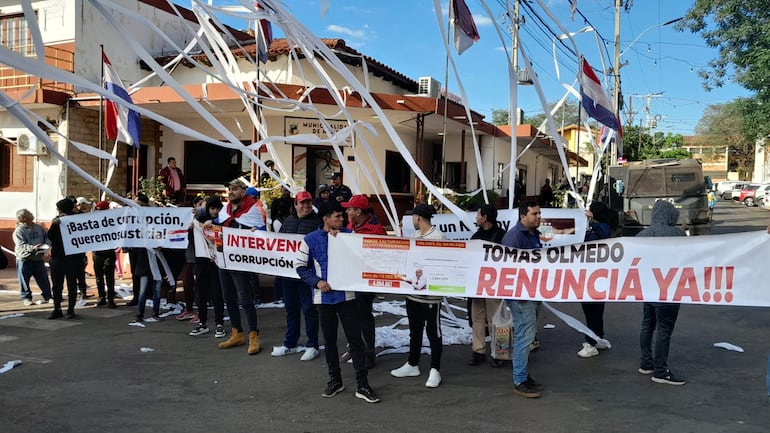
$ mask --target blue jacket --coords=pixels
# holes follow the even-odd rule
[[[539,239],[540,233],[537,229],[532,233],[519,221],[515,226],[506,233],[502,240],[501,244],[519,249],[537,249],[541,248],[540,237]]]
[[[313,289],[313,300],[314,304],[336,304],[355,299],[356,293],[352,291],[338,291],[334,290],[324,293],[315,286],[322,280],[328,281],[328,233],[320,226],[318,229],[306,235],[300,246],[297,262],[296,270],[302,281]],[[340,232],[349,233],[352,232],[346,228],[342,228]]]

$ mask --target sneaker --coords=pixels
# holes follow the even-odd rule
[[[686,381],[673,375],[673,373],[668,369],[665,374],[661,376],[654,376],[650,379],[656,383],[666,384],[678,386],[686,384]]]
[[[418,366],[412,366],[407,361],[404,365],[397,369],[391,370],[391,375],[395,377],[414,377],[420,375],[420,371]]]
[[[544,387],[543,385],[537,382],[530,376],[529,375],[526,381],[525,381],[528,385],[531,388],[536,390],[537,391],[543,391]]]
[[[200,323],[197,327],[192,330],[189,334],[191,336],[197,336],[205,334],[209,332],[209,328],[205,325]]]
[[[277,357],[284,356],[289,354],[296,353],[297,351],[296,347],[292,348],[289,348],[285,346],[280,346],[276,347],[273,347],[273,349],[271,353],[271,356]]]
[[[77,317],[75,313],[73,312],[69,312],[65,315],[65,319],[68,320],[73,320],[77,319]]]
[[[595,347],[600,350],[604,350],[609,349],[611,348],[611,344],[606,340],[597,340]]]
[[[152,319],[153,319],[159,322],[163,320],[160,316],[159,314],[155,313],[152,315]]]
[[[100,298],[97,303],[96,305],[97,307],[106,306],[107,304],[107,302],[105,298]]]
[[[479,365],[484,362],[486,358],[485,354],[481,353],[473,352],[472,355],[471,359],[468,360],[467,364],[471,366],[475,366]]]
[[[428,379],[427,380],[425,384],[426,387],[431,388],[436,388],[440,385],[441,381],[441,377],[440,373],[437,369],[433,368],[431,368]]]
[[[370,403],[377,403],[381,401],[380,397],[376,393],[368,384],[357,388],[355,395],[356,397],[364,400]]]
[[[583,345],[582,349],[578,352],[577,353],[578,356],[584,358],[588,358],[596,356],[598,356],[599,352],[597,348],[589,343],[587,342],[583,342],[582,345]]]
[[[54,310],[48,317],[48,319],[57,319],[65,316],[63,314],[61,311],[61,310]]]
[[[537,398],[541,397],[541,392],[537,390],[533,387],[528,378],[528,380],[519,384],[515,384],[513,389],[514,393],[527,398]]]
[[[118,307],[116,303],[113,301],[109,301],[108,304],[108,308],[111,309],[116,309]]]
[[[138,300],[132,300],[128,302],[127,301],[126,306],[134,306],[138,305]]]
[[[638,370],[639,373],[643,375],[649,375],[653,374],[654,370],[652,369],[648,369],[641,367]]]
[[[136,323],[140,323],[144,322],[144,316],[142,315],[137,314],[134,321],[132,322]]]
[[[535,339],[529,346],[529,351],[531,352],[536,350],[540,347],[540,343],[538,339]]]
[[[176,319],[180,321],[188,320],[192,319],[194,315],[193,311],[188,311],[186,310],[176,316]]]
[[[216,324],[215,335],[214,333],[215,338],[222,338],[226,337],[227,334],[223,326],[224,325],[219,324],[217,326]]]
[[[26,306],[30,306],[34,305],[33,301],[30,299],[26,298],[23,300],[23,304]]]
[[[191,318],[191,323],[196,324],[200,323],[199,315],[198,312],[195,312],[193,315],[192,320]]]
[[[302,360],[300,361],[309,361],[313,360],[319,356],[319,353],[318,349],[311,347],[307,347],[309,348],[306,348],[303,354],[300,359]]]
[[[489,365],[494,368],[498,368],[503,366],[504,364],[505,363],[501,360],[490,357],[489,360]]]
[[[322,394],[322,397],[329,398],[333,397],[344,390],[344,385],[340,382],[334,381],[330,381],[325,389]]]

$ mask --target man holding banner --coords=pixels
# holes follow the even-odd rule
[[[512,314],[514,325],[513,369],[514,392],[524,397],[531,398],[537,398],[541,396],[542,385],[534,381],[528,374],[528,358],[530,350],[530,344],[534,341],[536,333],[537,315],[541,306],[541,301],[513,300],[508,300],[508,305]],[[501,244],[519,249],[538,249],[542,247],[540,240],[540,232],[536,229],[540,226],[541,218],[540,206],[534,201],[522,202],[519,208],[519,221],[502,239]]]

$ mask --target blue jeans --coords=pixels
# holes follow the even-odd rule
[[[46,301],[52,297],[51,287],[48,276],[48,272],[45,267],[45,263],[41,260],[39,261],[21,260],[17,262],[17,274],[21,290],[21,299],[32,299],[32,292],[29,286],[32,277],[34,277],[37,284],[41,291],[43,297]]]
[[[287,315],[286,318],[287,328],[284,341],[284,346],[291,348],[296,347],[299,341],[301,325],[301,313],[305,316],[305,329],[307,340],[305,347],[309,347],[318,348],[319,319],[319,314],[313,302],[313,296],[312,289],[306,284],[300,280],[277,278],[276,281],[280,281],[284,298],[284,303]]]
[[[512,368],[513,378],[513,382],[517,385],[527,380],[529,376],[528,371],[528,364],[529,346],[534,341],[537,330],[537,315],[542,303],[538,301],[524,301],[508,300],[507,302],[512,314],[514,326],[514,338]]]
[[[140,276],[139,281],[140,289],[139,287],[138,305],[138,317],[144,317],[145,307],[147,297],[147,293],[150,288],[152,284],[153,295],[152,293],[153,305],[153,313],[157,316],[160,312],[160,295],[161,281],[152,279],[152,276]]]
[[[643,308],[643,318],[641,326],[640,339],[641,357],[639,366],[643,369],[654,370],[655,377],[663,377],[668,371],[667,359],[669,351],[671,337],[678,315],[680,304],[658,303],[644,303]],[[652,337],[656,331],[654,354],[652,348]]]
[[[249,331],[258,331],[257,316],[256,309],[254,305],[254,297],[252,288],[250,284],[251,273],[242,271],[225,270],[219,269],[219,275],[223,296],[230,317],[231,327],[241,332],[244,332],[241,322],[241,317],[239,307],[239,303],[245,314],[249,327]]]

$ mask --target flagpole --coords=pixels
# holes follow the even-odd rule
[[[104,114],[104,99],[101,94],[99,97],[99,104],[98,141],[99,150],[103,150],[104,146],[104,134],[103,130]],[[104,60],[103,62],[104,54],[104,45],[100,43],[100,49],[101,53],[100,58],[100,74],[101,78],[100,83],[101,87],[104,87]],[[103,164],[101,159],[99,159],[98,179],[102,180],[102,168]],[[103,201],[106,193],[102,191],[102,199]],[[108,186],[106,181],[104,186]]]

